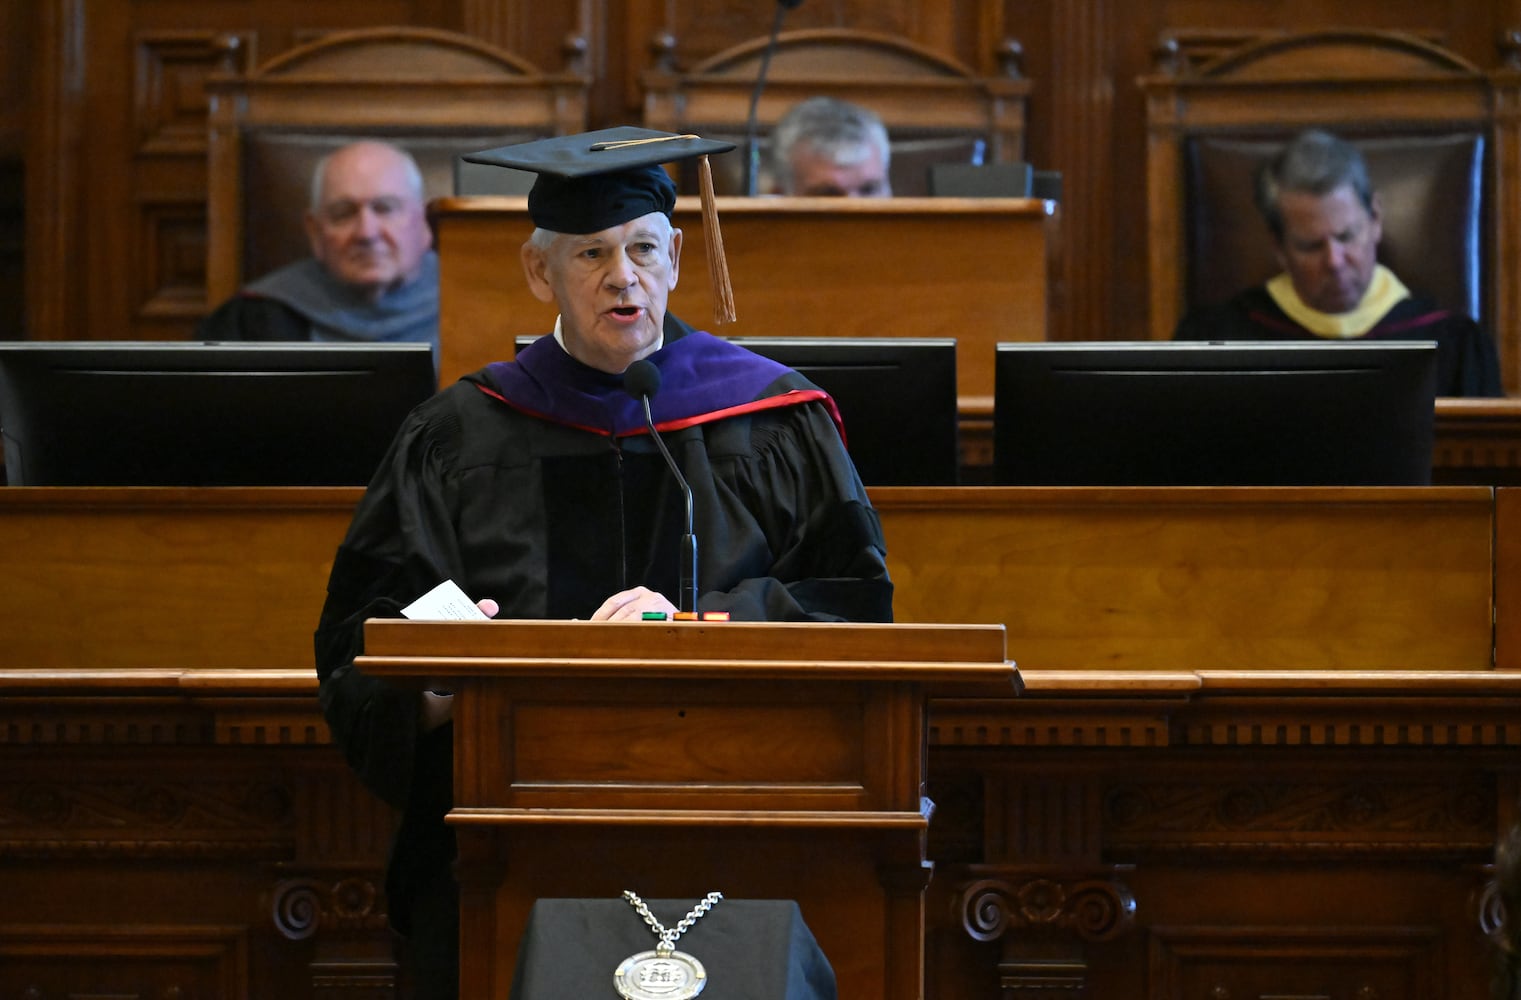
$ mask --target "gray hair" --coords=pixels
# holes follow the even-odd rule
[[[389,149],[401,160],[409,189],[419,202],[424,201],[425,187],[421,171],[414,157],[408,152],[395,144],[381,140],[366,139],[348,143],[322,156],[315,165],[311,174],[309,208],[314,213],[321,209],[324,179],[327,167],[334,156],[357,145],[374,145]]]
[[[778,123],[772,133],[770,158],[775,177],[784,189],[791,192],[791,157],[796,146],[805,145],[839,164],[853,164],[865,158],[869,149],[879,151],[884,171],[890,162],[890,146],[888,133],[880,117],[869,109],[835,98],[821,96],[808,99],[793,107]]]
[[[1367,211],[1373,212],[1373,191],[1364,159],[1355,146],[1324,130],[1309,130],[1300,134],[1257,170],[1255,193],[1257,206],[1277,241],[1281,241],[1285,232],[1279,197],[1285,191],[1323,196],[1349,184]]]

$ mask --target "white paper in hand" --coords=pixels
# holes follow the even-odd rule
[[[407,619],[433,621],[490,620],[453,580],[446,580],[403,609],[402,613]]]

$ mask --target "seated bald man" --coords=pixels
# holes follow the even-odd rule
[[[255,280],[205,318],[196,332],[199,339],[216,340],[371,342],[420,341],[432,344],[436,362],[438,346],[438,264],[426,215],[422,175],[410,154],[392,144],[367,140],[346,145],[320,160],[313,172],[310,203],[303,217],[312,255]]]

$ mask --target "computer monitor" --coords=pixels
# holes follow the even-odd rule
[[[1434,419],[1435,345],[1428,341],[1258,342],[1149,342],[999,343],[995,361],[994,465],[996,483],[1018,485],[1421,485],[1430,483]]]
[[[732,342],[793,368],[830,394],[840,411],[846,434],[847,448],[864,483],[869,486],[910,485],[955,485],[959,480],[958,415],[956,372],[956,340],[949,338],[858,338],[736,337]]]
[[[929,191],[933,197],[990,197],[1023,198],[1031,197],[1034,170],[1028,162],[982,164],[962,163],[936,163],[929,166]]]
[[[436,391],[436,377],[430,346],[424,343],[369,344],[40,341],[0,343],[0,421],[7,481],[14,486],[167,486],[366,485],[407,412]]]
[[[727,339],[800,372],[831,395],[842,415],[849,453],[865,485],[954,485],[959,481],[958,408],[956,376],[956,341],[952,338],[859,338],[737,337]],[[519,352],[538,337],[522,334],[514,340]]]
[[[929,167],[928,187],[930,196],[954,197],[1032,198],[1060,202],[1062,198],[1063,177],[1060,171],[1034,169],[1028,162],[1010,163],[936,163]]]

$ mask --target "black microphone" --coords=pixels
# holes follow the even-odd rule
[[[693,492],[655,427],[651,410],[651,399],[659,390],[661,383],[661,372],[654,363],[642,358],[630,365],[624,374],[624,389],[633,397],[641,401],[648,430],[683,492],[685,503],[686,533],[683,539],[679,568],[680,584],[678,598],[678,609],[683,612],[697,613],[698,577],[697,570],[698,550],[694,522]]]
[[[804,0],[779,0],[769,37],[758,71],[750,102],[746,130],[747,153],[745,167],[744,190],[748,196],[758,195],[759,151],[757,132],[758,103],[764,89],[770,60],[773,54],[786,11],[800,7]]]

